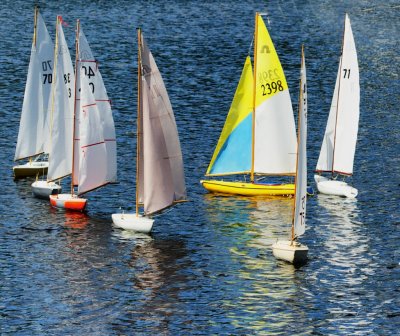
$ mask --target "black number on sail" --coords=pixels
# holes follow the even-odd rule
[[[273,94],[271,93],[275,93],[278,91],[283,91],[283,88],[281,80],[277,80],[279,81],[264,84],[261,85],[262,93],[263,96]],[[267,92],[265,91],[268,90]]]
[[[83,70],[84,68],[85,74],[89,79],[93,76],[95,76],[95,73],[91,67],[82,66]]]
[[[52,74],[43,74],[43,84],[49,83],[50,85],[52,82]]]
[[[344,73],[344,77],[342,78],[350,78],[350,70],[352,69],[343,69]]]
[[[94,83],[90,82],[89,85],[90,85],[92,89],[92,93],[94,94],[95,88]]]
[[[52,69],[51,64],[51,60],[47,60],[49,61],[43,61],[42,64],[42,68],[43,72],[45,72],[49,70],[51,71]]]

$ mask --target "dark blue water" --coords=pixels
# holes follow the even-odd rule
[[[400,200],[399,36],[400,30],[400,5],[398,1],[209,1],[95,1],[41,2],[41,12],[53,37],[56,14],[61,14],[69,26],[63,29],[72,48],[75,21],[78,17],[100,66],[113,107],[117,135],[119,183],[90,193],[87,214],[71,213],[52,209],[47,202],[32,198],[30,188],[31,180],[13,181],[12,167],[32,36],[33,2],[5,0],[0,4],[0,171],[2,178],[0,205],[0,335],[27,335],[202,335],[214,334],[231,335],[395,335],[400,327],[400,252],[399,248]],[[356,201],[318,195],[309,200],[306,234],[300,239],[310,247],[308,264],[298,269],[274,258],[270,246],[276,239],[289,233],[292,200],[230,197],[217,197],[206,194],[198,182],[203,176],[222,127],[252,39],[255,10],[267,12],[265,19],[285,70],[296,110],[301,43],[305,43],[309,93],[308,163],[310,184],[322,140],[335,81],[345,12],[349,13],[358,51],[361,81],[361,114],[354,175],[351,182],[360,191]],[[151,236],[130,234],[112,227],[110,215],[120,209],[132,210],[134,204],[136,89],[136,30],[140,25],[162,73],[173,105],[181,138],[190,202],[176,207],[158,218]]]

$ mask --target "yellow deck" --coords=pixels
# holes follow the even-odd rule
[[[216,193],[229,194],[249,196],[261,196],[265,195],[274,196],[283,196],[294,195],[295,184],[260,184],[256,183],[236,182],[225,181],[211,180],[201,180],[200,182],[204,188],[211,192]]]

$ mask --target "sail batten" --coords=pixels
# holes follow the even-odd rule
[[[349,18],[346,13],[345,19],[342,54],[339,61],[339,68],[336,79],[335,87],[327,124],[317,165],[316,171],[325,171],[347,175],[352,175],[358,129],[360,102],[359,71],[356,48]]]

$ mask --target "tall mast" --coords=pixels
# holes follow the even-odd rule
[[[57,16],[56,23],[55,48],[54,46],[54,58],[53,71],[51,87],[51,106],[50,115],[49,136],[49,148],[53,147],[52,146],[52,135],[53,121],[54,109],[55,95],[57,74],[58,58],[58,30],[59,16]],[[49,152],[48,160],[50,163],[50,154]],[[51,150],[48,151],[51,152]]]
[[[340,61],[339,68],[339,78],[337,95],[336,114],[335,124],[334,133],[333,152],[332,157],[332,175],[333,177],[334,169],[335,152],[336,142],[336,133],[337,129],[338,111],[339,103],[340,91],[340,87],[342,74],[343,56],[343,52],[344,40],[346,25],[346,19],[347,13],[345,13],[345,17],[343,33],[341,51]]]
[[[294,197],[293,201],[292,218],[291,239],[292,243],[295,239],[294,234],[294,227],[296,200],[297,178],[299,153],[300,130],[301,120],[301,102],[303,98],[303,90],[302,75],[300,75],[299,95],[298,102],[298,122],[297,143],[296,165],[296,172],[294,182]],[[302,45],[301,52],[301,67],[302,67],[304,56],[304,45]]]
[[[33,40],[33,44],[36,50],[37,31],[37,24],[38,10],[38,6],[35,6],[34,13],[34,31]]]
[[[255,142],[255,118],[256,96],[256,90],[257,60],[257,56],[258,34],[258,16],[259,16],[258,12],[256,12],[255,17],[255,23],[254,44],[254,64],[253,85],[253,103],[252,124],[252,143],[251,164],[251,173],[250,178],[251,182],[254,182],[254,164]]]
[[[80,21],[81,20],[77,19],[76,33],[75,48],[76,52],[75,57],[75,73],[74,94],[74,104],[73,119],[73,123],[72,154],[72,164],[71,185],[71,195],[75,194],[74,193],[74,175],[75,155],[75,138],[76,134],[75,133],[76,113],[76,109],[77,101],[76,97],[77,88],[78,76],[80,73],[78,72],[79,60],[79,39]]]
[[[140,154],[141,136],[141,122],[140,124],[141,116],[141,66],[142,68],[141,59],[141,46],[142,42],[141,37],[141,29],[139,28],[137,29],[138,43],[138,81],[137,85],[138,89],[137,94],[137,137],[136,160],[136,217],[140,216],[139,215],[139,190],[140,162],[139,158]]]

